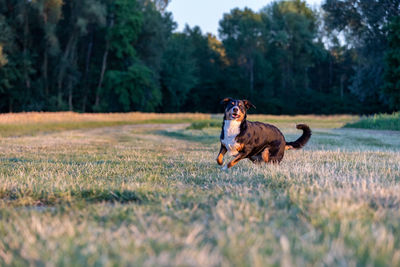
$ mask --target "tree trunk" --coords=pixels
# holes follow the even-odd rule
[[[250,65],[250,89],[249,96],[250,94],[250,99],[253,99],[254,85],[254,59],[252,58],[251,57],[249,61]]]
[[[318,69],[318,91],[321,92],[322,92],[322,82],[324,81],[323,76],[322,68],[320,66]]]
[[[45,48],[43,62],[43,79],[45,95],[47,97],[49,95],[48,80],[48,48],[46,43]]]
[[[333,61],[331,55],[329,58],[329,80],[328,78],[329,83],[328,85],[330,89],[332,87],[333,73]]]
[[[88,88],[89,84],[88,79],[90,62],[92,53],[93,43],[93,30],[91,30],[91,36],[90,41],[88,45],[87,52],[85,68],[84,83],[83,81],[84,89],[83,87],[84,93],[82,103],[82,112],[85,112],[86,110],[87,101],[88,93]]]
[[[71,83],[70,83],[69,87],[69,91],[68,100],[69,111],[73,111],[73,101],[72,103],[73,97],[73,91]]]
[[[104,79],[104,75],[107,67],[107,61],[109,52],[110,42],[107,38],[106,43],[105,51],[103,57],[101,72],[97,88],[96,92],[95,103],[95,107],[98,108],[99,108],[100,102],[100,93],[102,85]],[[110,30],[112,28],[114,24],[114,20],[113,15],[112,15],[109,27]]]
[[[280,71],[281,77],[281,90],[276,90],[275,88],[276,94],[275,93],[276,97],[278,95],[278,91],[283,92],[285,91],[286,87],[286,73],[285,75],[286,71],[285,72],[286,68],[286,63],[283,61],[281,61],[281,73]]]
[[[291,81],[291,67],[288,59],[284,64],[284,75],[283,73],[284,79],[283,96],[286,97],[290,94],[292,82]]]
[[[58,93],[58,106],[61,107],[62,105],[62,95],[63,97],[62,88],[63,82],[66,70],[68,63],[67,65],[68,58],[69,58],[73,47],[75,42],[75,34],[71,34],[70,38],[68,42],[63,56],[62,56],[60,69],[57,81]]]
[[[305,89],[306,91],[310,91],[309,88],[310,90],[309,85],[308,72],[308,68],[307,66],[304,70],[304,83]]]
[[[105,52],[103,56],[103,59],[101,72],[99,81],[96,92],[95,107],[98,108],[100,104],[100,92],[104,78],[105,70],[106,72],[108,54],[109,52],[109,41],[106,42],[106,47]]]
[[[9,102],[9,106],[8,110],[9,108],[9,113],[12,113],[13,111],[13,100],[11,96],[10,95]]]
[[[69,111],[73,111],[73,88],[76,84],[77,83],[73,81],[75,80],[71,78],[69,79],[68,80],[68,84],[67,89],[68,87],[68,101]],[[71,59],[70,61],[72,65],[71,67],[75,70],[78,69],[78,54],[77,56],[78,51],[75,42],[75,44],[73,47],[73,49],[71,55]]]
[[[24,73],[25,85],[27,89],[27,92],[29,92],[31,87],[31,85],[29,77],[27,61],[28,55],[28,43],[29,25],[28,16],[25,4],[24,7],[24,34],[23,45],[24,65]]]
[[[47,98],[49,94],[48,81],[48,45],[49,47],[48,41],[46,41],[44,47],[43,64],[42,68],[43,74],[43,81],[44,91],[46,98]],[[43,21],[45,32],[47,28],[47,24],[48,18],[46,12],[45,12],[42,14],[43,18]]]
[[[340,80],[340,94],[341,100],[343,100],[344,94],[344,84],[346,77],[346,75],[344,74],[342,74]]]

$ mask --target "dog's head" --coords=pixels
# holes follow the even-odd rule
[[[250,101],[246,100],[237,100],[230,98],[226,98],[221,101],[221,102],[224,106],[225,111],[224,116],[224,120],[233,120],[242,121],[246,118],[247,110],[251,108],[252,107],[256,108],[255,107]]]

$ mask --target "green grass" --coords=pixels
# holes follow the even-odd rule
[[[276,125],[280,127],[293,127],[297,124],[306,122],[310,127],[315,128],[339,128],[348,123],[358,121],[358,116],[342,115],[329,116],[317,115],[302,115],[292,116],[284,115],[286,116],[266,115],[257,115],[251,114],[247,116],[249,121],[258,121],[272,124]],[[214,114],[216,115],[211,115],[211,119],[207,120],[203,120],[197,121],[192,122],[188,129],[195,129],[200,130],[206,128],[221,128],[222,124],[222,115]]]
[[[201,130],[205,128],[221,128],[222,124],[221,120],[210,120],[206,121],[200,121],[192,122],[190,126],[187,129]]]
[[[350,123],[348,123],[343,127],[348,128],[361,128],[365,129],[384,130],[389,130],[400,131],[400,112],[396,112],[398,113],[388,114],[376,114],[372,116],[363,117],[358,121]]]
[[[215,160],[219,147],[219,128],[188,129],[188,124],[138,124],[96,128],[85,128],[55,132],[39,131],[35,134],[0,138],[0,266],[42,266],[46,265],[67,266],[142,266],[281,266],[349,265],[360,266],[400,266],[400,139],[396,132],[368,131],[353,129],[331,129],[344,122],[328,116],[329,124],[305,118],[301,122],[327,127],[313,127],[313,136],[304,150],[286,152],[283,162],[279,165],[254,165],[244,160],[227,172],[221,171]],[[288,141],[296,139],[300,134],[285,117],[273,123],[280,127]]]

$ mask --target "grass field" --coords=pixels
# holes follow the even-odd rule
[[[215,161],[219,146],[219,129],[215,127],[190,127],[193,121],[216,121],[221,115],[181,114],[176,115],[116,114],[81,115],[68,113],[46,114],[0,115],[0,226],[0,266],[94,266],[296,266],[400,266],[400,132],[338,128],[358,118],[347,116],[320,117],[314,116],[281,117],[252,115],[248,118],[271,122],[280,127],[288,140],[295,140],[301,133],[295,129],[295,123],[308,122],[313,129],[313,136],[304,150],[287,152],[281,165],[254,165],[244,160],[227,172],[221,171]],[[62,128],[69,123],[74,126]]]
[[[376,114],[372,116],[365,116],[360,119],[360,120],[353,122],[347,123],[344,127],[351,128],[362,128],[366,129],[387,130],[393,130],[400,131],[400,112],[394,112],[396,113],[388,114]]]

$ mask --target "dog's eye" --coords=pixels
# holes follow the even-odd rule
[[[232,102],[230,103],[233,105],[236,103]]]

